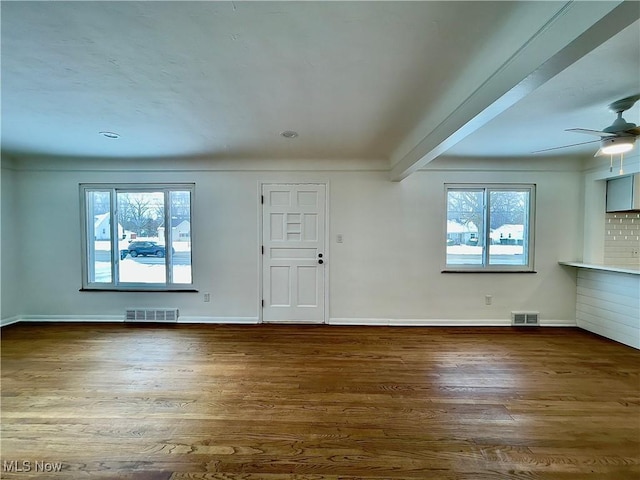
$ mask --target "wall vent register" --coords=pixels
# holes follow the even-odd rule
[[[179,315],[178,309],[127,309],[125,313],[125,322],[161,322],[176,323]]]
[[[514,326],[539,326],[539,312],[534,312],[514,311],[511,312],[512,324]]]

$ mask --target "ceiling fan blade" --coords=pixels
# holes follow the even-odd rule
[[[532,154],[561,149],[577,146],[599,142],[599,140],[594,140],[590,141],[573,144],[556,147],[549,148],[531,152]]]
[[[601,137],[617,136],[616,134],[607,132],[587,129],[578,128],[575,128],[571,129],[567,129],[564,131],[569,131],[579,133],[594,135]]]
[[[635,127],[625,131],[624,133],[630,134],[636,136],[640,136],[640,127]]]

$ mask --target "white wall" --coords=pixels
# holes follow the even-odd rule
[[[17,174],[13,169],[13,162],[3,154],[1,162],[1,243],[0,261],[1,269],[1,278],[0,287],[1,293],[0,308],[2,325],[10,323],[23,311],[19,297],[22,270],[20,267],[22,258],[19,248],[19,243],[21,238],[20,225],[20,216],[18,210],[17,194],[18,190],[17,181]]]
[[[332,317],[345,318],[429,319],[436,320],[509,320],[511,310],[538,310],[542,320],[562,320],[572,323],[574,318],[575,280],[573,274],[558,267],[557,261],[572,255],[580,248],[580,176],[572,171],[532,171],[510,162],[505,163],[514,171],[505,171],[504,165],[485,162],[478,166],[472,162],[446,160],[432,163],[429,170],[417,172],[400,183],[389,183],[385,174],[342,174],[332,182],[332,230],[344,234],[344,244],[332,244]],[[524,182],[537,184],[536,274],[443,274],[445,207],[444,182]],[[493,295],[493,306],[484,306],[485,294]],[[550,168],[540,164],[537,168]]]
[[[581,175],[576,164],[540,161],[532,163],[451,160],[434,162],[400,183],[391,183],[382,162],[367,163],[354,161],[283,162],[271,161],[232,164],[202,160],[125,162],[67,161],[44,159],[19,162],[16,174],[21,185],[16,198],[23,225],[20,262],[2,269],[2,286],[17,268],[23,273],[17,288],[23,293],[16,311],[27,319],[121,317],[126,307],[179,307],[182,318],[257,321],[259,294],[259,214],[258,189],[260,182],[329,182],[330,243],[328,253],[330,280],[330,318],[335,322],[358,322],[383,323],[389,320],[420,323],[424,321],[452,323],[509,323],[511,310],[538,310],[542,321],[574,324],[576,287],[573,272],[558,266],[557,261],[576,258],[581,250]],[[81,292],[80,228],[78,183],[86,182],[170,182],[196,182],[195,202],[193,207],[194,277],[199,293]],[[537,184],[536,274],[441,274],[444,252],[444,182],[524,182]],[[493,306],[484,306],[484,295],[493,294]],[[203,292],[211,293],[211,303],[203,303]],[[342,245],[334,241],[338,232],[345,236]],[[3,224],[6,195],[2,188]],[[3,260],[6,247],[3,237]]]
[[[126,307],[179,307],[182,314],[206,316],[257,317],[257,227],[256,182],[250,175],[221,172],[114,172],[98,171],[92,172],[72,170],[54,171],[20,171],[22,186],[19,194],[23,218],[27,219],[23,231],[22,247],[26,254],[23,258],[24,275],[23,290],[27,293],[22,313],[26,315],[122,315]],[[204,304],[201,295],[190,293],[146,293],[80,292],[81,278],[79,195],[78,184],[86,182],[183,182],[196,182],[195,203],[193,207],[194,233],[193,261],[195,278],[199,289],[211,293],[211,303]]]

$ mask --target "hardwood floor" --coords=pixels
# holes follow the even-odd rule
[[[621,480],[640,478],[640,352],[576,329],[321,327],[260,325],[256,326],[147,326],[92,324],[19,324],[2,329],[2,379],[1,444],[2,478],[173,480],[199,479],[254,480],[385,479],[488,480],[500,479]]]

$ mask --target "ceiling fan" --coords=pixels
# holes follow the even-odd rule
[[[631,108],[640,99],[640,95],[634,95],[614,102],[609,105],[609,110],[617,114],[617,117],[611,125],[601,130],[595,130],[579,128],[575,128],[564,130],[574,132],[598,136],[600,139],[568,145],[540,150],[532,153],[538,153],[581,145],[598,142],[600,142],[600,148],[594,156],[598,156],[604,154],[621,154],[631,150],[635,143],[636,137],[640,136],[640,128],[633,123],[628,122],[622,117],[622,113]]]

